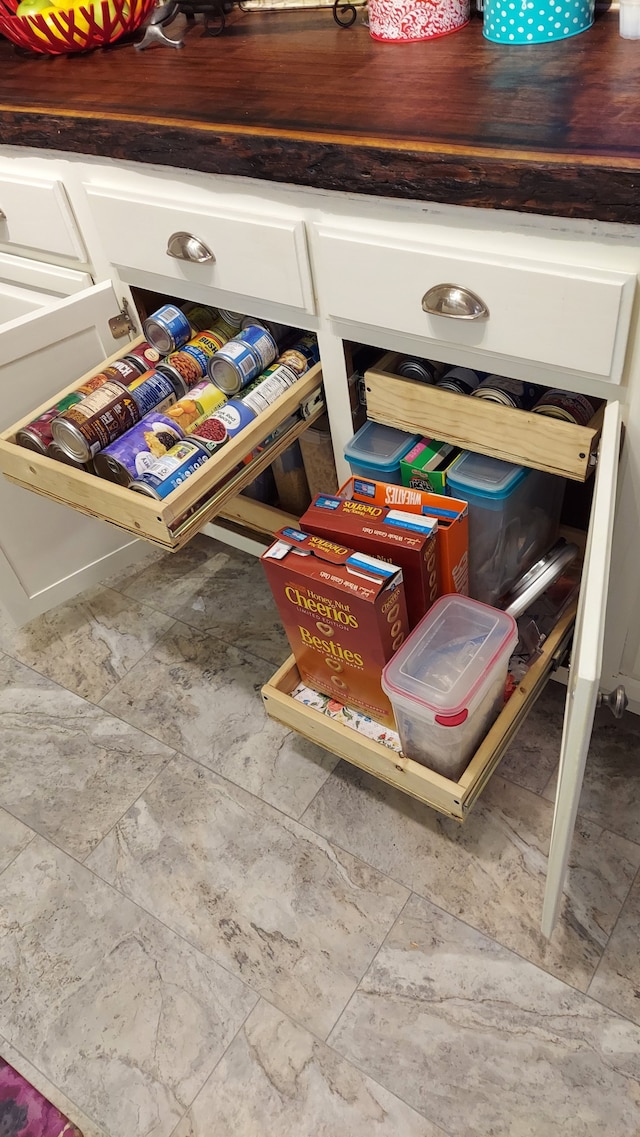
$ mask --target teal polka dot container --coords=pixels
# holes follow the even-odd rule
[[[551,42],[570,37],[588,29],[593,24],[595,0],[484,0],[484,13],[483,34],[488,40],[509,45],[530,45]]]

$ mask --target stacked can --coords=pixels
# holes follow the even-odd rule
[[[268,329],[252,324],[245,327],[230,340],[209,360],[208,369],[210,377],[226,395],[234,396],[259,375],[275,360],[278,351],[276,343]]]
[[[152,498],[162,500],[185,481],[202,465],[209,459],[210,455],[203,447],[188,438],[174,445],[163,457],[157,459],[139,479],[132,483],[131,488]]]
[[[281,354],[272,366],[268,368],[243,391],[242,402],[257,414],[263,413],[282,394],[290,387],[319,360],[319,352],[316,335],[309,333],[304,335],[290,348]]]
[[[130,351],[127,355],[123,357],[124,361],[139,369],[140,373],[154,368],[159,363],[161,356],[159,352],[147,341],[143,341]]]
[[[152,411],[122,436],[96,455],[94,462],[95,472],[99,476],[126,486],[149,470],[157,459],[162,457],[186,436],[176,420],[159,411]]]
[[[104,383],[90,394],[57,417],[52,423],[53,441],[72,457],[81,462],[85,462],[137,423],[142,417],[133,396],[125,386],[115,381]]]
[[[221,322],[216,327],[200,332],[185,344],[179,351],[171,353],[158,366],[158,370],[174,378],[179,377],[187,388],[191,387],[207,377],[207,369],[209,361],[220,348],[227,342],[231,335],[231,330],[223,330]]]
[[[529,382],[516,380],[508,377],[491,374],[484,379],[473,393],[475,397],[481,398],[507,406],[523,410],[530,410],[538,401],[542,393],[542,387]]]
[[[42,454],[47,454],[53,440],[52,423],[56,417],[82,400],[83,396],[76,392],[71,392],[38,418],[19,430],[16,434],[16,444]]]

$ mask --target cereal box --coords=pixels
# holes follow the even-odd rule
[[[274,542],[261,559],[303,681],[310,687],[366,714],[382,724],[395,729],[392,707],[381,686],[381,670],[409,633],[402,572],[398,566],[368,556],[336,542],[287,527],[278,533]]]
[[[437,519],[360,501],[343,499],[335,495],[318,494],[300,519],[300,528],[306,532],[334,540],[342,540],[348,546],[382,560],[397,564],[402,569],[410,630],[414,627],[426,613],[440,593],[437,559]]]
[[[443,594],[456,592],[468,596],[468,506],[464,501],[408,487],[352,477],[338,491],[338,496],[401,510],[405,512],[438,518],[438,560],[441,590]]]

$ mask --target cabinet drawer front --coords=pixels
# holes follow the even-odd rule
[[[524,360],[540,367],[540,378],[559,369],[617,383],[621,380],[636,277],[630,273],[565,265],[448,250],[440,246],[393,243],[364,237],[352,238],[322,226],[318,240],[319,291],[330,317],[423,337],[425,355],[435,346],[445,359],[458,347],[478,353],[478,366],[494,371],[496,363],[482,358],[486,355]],[[472,320],[429,314],[421,307],[428,290],[445,283],[467,289],[481,299],[489,314]]]
[[[38,177],[19,177],[0,172],[0,245],[10,251],[15,247],[35,250],[52,255],[82,261],[86,261],[86,255],[64,187],[61,182],[55,179],[48,180]]]
[[[199,203],[189,206],[146,196],[123,195],[88,185],[87,191],[109,260],[116,265],[167,278],[168,283],[189,281],[212,289],[212,301],[233,308],[232,302],[224,304],[225,294],[268,301],[296,309],[313,311],[313,300],[303,220],[295,217],[285,218],[255,212],[230,210],[217,206],[213,198],[210,206]],[[205,246],[211,258],[198,263],[172,256],[167,252],[170,239],[176,233],[190,234]]]

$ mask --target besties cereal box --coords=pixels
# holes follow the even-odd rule
[[[376,559],[337,542],[286,527],[278,533],[274,542],[261,559],[303,681],[309,686],[363,712],[384,725],[396,729],[391,705],[381,686],[381,670],[407,636],[408,626],[402,570],[396,565]]]
[[[397,564],[402,569],[410,630],[416,625],[440,594],[437,555],[437,519],[380,506],[373,503],[344,499],[334,495],[320,494],[315,496],[311,504],[300,519],[300,528],[306,532],[336,540],[379,559]]]

